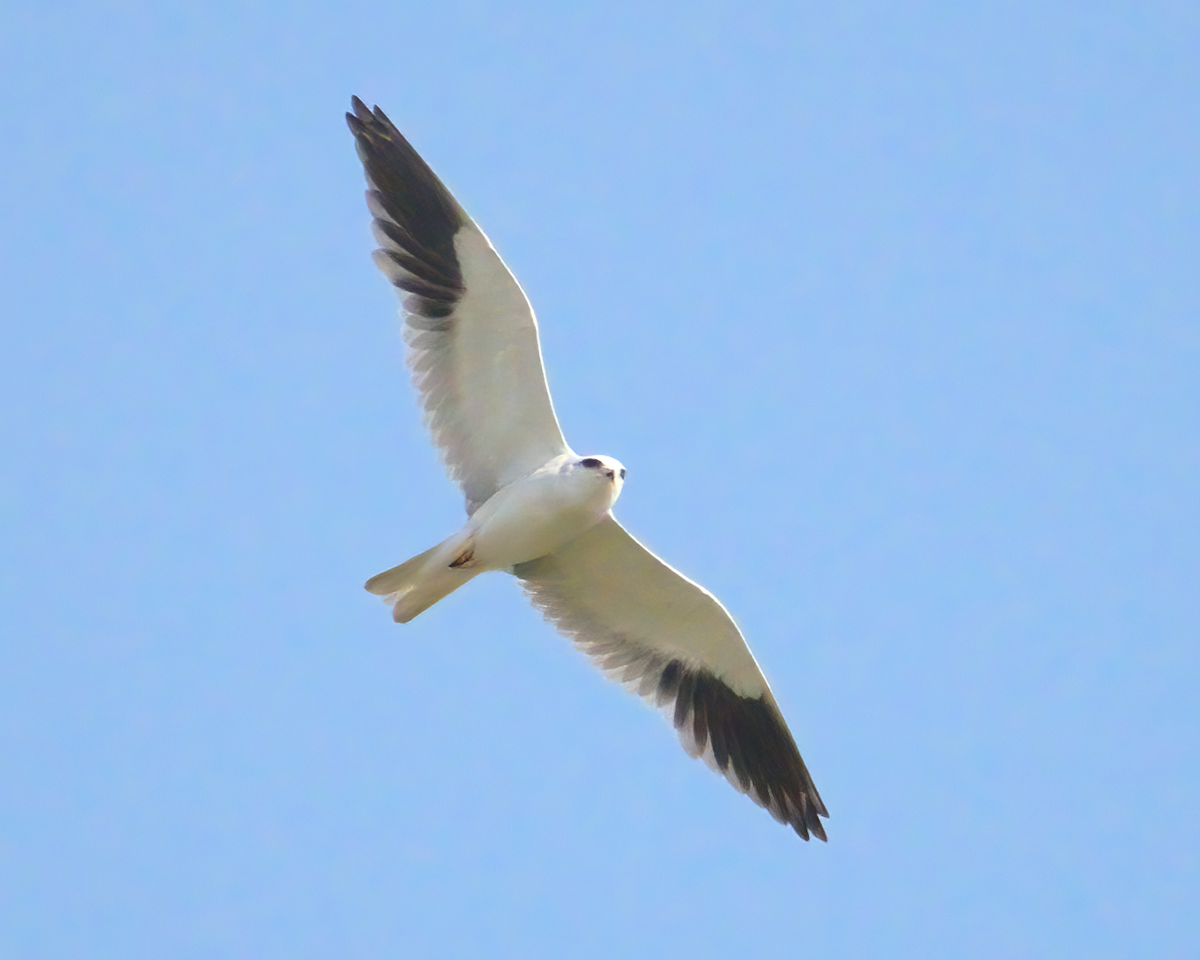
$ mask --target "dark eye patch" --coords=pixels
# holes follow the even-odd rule
[[[620,476],[623,480],[626,476],[626,470],[625,468],[621,468],[620,472]]]
[[[586,468],[598,468],[603,465],[602,461],[596,458],[590,457],[580,461],[580,465]]]

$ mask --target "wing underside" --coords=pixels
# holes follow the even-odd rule
[[[713,596],[655,557],[610,517],[555,553],[513,568],[536,607],[582,649],[601,670],[656,706],[667,711],[688,754],[702,759],[803,838],[827,838],[819,817],[829,816],[766,682],[733,620]]]
[[[484,235],[414,149],[379,108],[372,111],[354,97],[354,113],[346,116],[368,179],[367,204],[374,218],[372,229],[380,248],[374,254],[376,264],[402,294],[408,361],[425,410],[425,419],[451,476],[463,489],[470,512],[504,485],[535,470],[553,457],[570,452],[554,414],[542,364],[536,321],[524,293]]]

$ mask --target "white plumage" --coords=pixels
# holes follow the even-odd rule
[[[376,264],[402,293],[408,358],[432,434],[451,476],[464,491],[468,518],[463,528],[441,544],[368,581],[367,589],[391,603],[396,621],[405,622],[485,570],[507,570],[520,578],[534,605],[604,671],[655,704],[670,709],[685,750],[707,762],[801,836],[826,838],[820,818],[828,815],[762,673],[732,618],[716,598],[649,552],[620,526],[611,511],[624,483],[625,468],[611,457],[578,455],[567,445],[554,412],[543,369],[535,317],[523,292],[485,236],[385,115],[353,98],[354,113],[347,116],[368,180],[367,200],[377,241]]]

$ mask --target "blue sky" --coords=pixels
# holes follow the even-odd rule
[[[0,8],[0,406],[0,955],[24,958],[804,956],[949,958],[1195,956],[1199,891],[1200,451],[1200,11],[1186,3],[619,3],[5,4]],[[512,579],[488,575],[402,628],[360,583],[439,540],[461,523],[461,505],[425,436],[402,365],[394,294],[372,267],[362,177],[342,116],[352,93],[383,106],[492,238],[534,302],[559,419],[576,449],[618,456],[631,470],[617,513],[634,533],[728,604],[763,664],[831,813],[828,845],[803,843],[681,751],[663,720],[598,675],[526,605]]]

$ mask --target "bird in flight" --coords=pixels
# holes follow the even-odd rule
[[[449,473],[465,493],[467,521],[457,533],[423,553],[368,580],[365,588],[391,605],[396,622],[407,622],[484,571],[505,570],[517,576],[535,607],[604,672],[670,715],[686,752],[704,761],[803,838],[827,838],[820,818],[829,816],[764,676],[732,617],[713,595],[652,554],[620,525],[611,511],[626,481],[626,467],[610,456],[576,454],[567,444],[552,406],[542,362],[536,320],[524,293],[489,241],[387,116],[354,97],[347,120],[365,171],[377,266],[401,293],[408,361],[430,431]]]

